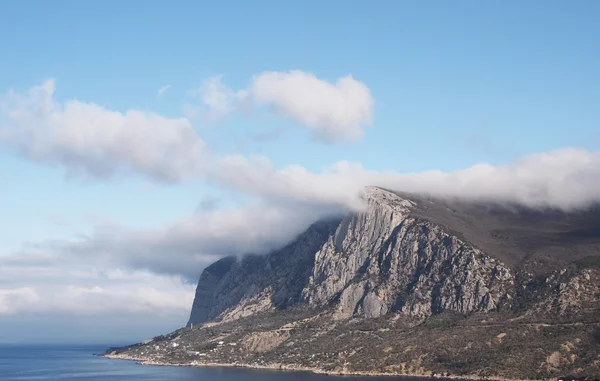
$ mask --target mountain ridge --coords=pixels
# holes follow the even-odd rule
[[[312,234],[315,224],[283,248],[265,256],[249,256],[239,262],[245,270],[249,265],[249,258],[259,262],[261,257],[271,266],[277,266],[266,259],[271,256],[278,257],[311,256],[314,250],[319,267],[328,264],[333,268],[312,275],[302,287],[301,298],[295,297],[294,302],[306,302],[321,305],[329,303],[338,297],[348,299],[367,297],[368,315],[372,317],[378,315],[372,308],[393,312],[395,303],[389,303],[385,306],[373,295],[360,295],[360,290],[354,289],[358,296],[352,297],[350,293],[342,294],[349,273],[356,277],[357,267],[335,274],[335,280],[324,282],[325,278],[335,273],[333,267],[342,265],[338,254],[347,254],[357,249],[353,247],[368,239],[361,248],[361,255],[353,254],[353,260],[362,263],[365,271],[369,270],[366,261],[372,262],[369,250],[382,250],[393,242],[394,229],[406,228],[409,220],[415,230],[412,234],[423,234],[425,230],[435,230],[438,237],[453,240],[454,252],[461,246],[469,246],[479,255],[485,256],[487,261],[500,261],[499,266],[495,271],[505,274],[507,278],[521,276],[525,273],[530,277],[542,276],[561,269],[579,260],[600,255],[600,232],[590,243],[585,255],[572,255],[571,261],[555,258],[566,250],[574,251],[577,247],[568,242],[569,246],[550,251],[551,256],[541,257],[533,251],[527,252],[528,248],[545,247],[538,242],[524,246],[523,225],[544,223],[538,230],[530,229],[538,241],[558,233],[567,234],[582,228],[576,219],[574,224],[569,224],[568,214],[554,210],[539,210],[523,207],[506,207],[496,203],[475,203],[458,200],[448,200],[404,194],[377,187],[366,187],[360,195],[367,203],[369,211],[348,214],[345,218],[328,220],[317,224],[327,224],[329,234],[335,226],[335,233],[330,237],[321,236],[321,240],[300,254],[285,254],[305,234]],[[495,306],[506,302],[512,295],[507,292],[489,301]],[[371,274],[381,274],[378,270],[389,271],[390,257],[382,268],[371,268]],[[201,323],[203,319],[196,319],[193,311],[188,323]],[[600,222],[593,213],[593,224]],[[345,239],[349,240],[347,247],[342,247]],[[471,312],[470,306],[460,312]],[[308,259],[307,266],[313,265],[312,259]],[[210,314],[211,319],[217,318],[218,314]],[[373,287],[371,283],[359,287]],[[200,294],[204,293],[205,289],[199,288]],[[283,261],[285,266],[294,265]],[[356,232],[351,229],[358,224]],[[206,298],[196,297],[200,302]],[[364,217],[364,221],[355,220]],[[224,261],[233,261],[230,257]],[[490,296],[482,295],[478,299]],[[320,251],[315,246],[322,246]],[[347,234],[354,235],[348,239]],[[504,255],[510,251],[512,255]]]
[[[166,340],[225,363],[234,359],[242,365],[257,361],[308,366],[317,369],[376,371],[383,369],[392,374],[423,374],[428,372],[518,378],[518,371],[532,378],[547,377],[561,371],[580,374],[600,371],[600,329],[600,213],[593,208],[573,213],[453,199],[444,199],[399,193],[376,187],[367,187],[360,193],[367,207],[340,218],[318,221],[284,247],[262,256],[226,257],[207,267],[201,275],[187,328],[167,339],[155,339],[156,347],[143,346],[156,358],[204,363],[193,356],[183,356],[180,350],[162,350],[160,343]],[[334,353],[347,350],[344,358],[313,361],[315,353]],[[232,351],[222,350],[218,343],[225,338],[240,348]],[[512,369],[500,365],[505,357],[521,357]],[[359,347],[374,350],[350,361]],[[211,352],[194,350],[217,342]],[[118,354],[139,354],[138,349],[125,349]],[[486,351],[487,365],[480,362],[481,351]],[[360,332],[366,332],[377,340],[365,339]],[[326,341],[315,343],[314,334]],[[366,331],[356,328],[363,325],[372,327]],[[579,352],[593,349],[592,355]],[[293,360],[287,353],[295,352]]]

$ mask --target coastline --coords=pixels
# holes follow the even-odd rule
[[[116,354],[101,354],[100,357],[116,360],[134,361],[139,365],[162,366],[197,367],[246,368],[247,369],[298,372],[307,372],[315,374],[338,376],[356,376],[379,377],[406,377],[454,380],[483,381],[545,381],[541,380],[518,379],[498,377],[483,377],[474,375],[452,376],[448,376],[412,373],[388,373],[372,371],[355,371],[345,370],[329,371],[317,368],[299,366],[284,364],[274,364],[264,365],[237,363],[223,363],[201,362],[195,360],[188,363],[171,363],[126,355]]]

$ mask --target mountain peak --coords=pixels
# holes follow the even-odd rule
[[[367,202],[368,205],[384,205],[393,206],[399,208],[404,209],[416,206],[416,205],[413,201],[403,198],[394,192],[377,186],[366,186],[362,191],[360,195],[361,199]]]

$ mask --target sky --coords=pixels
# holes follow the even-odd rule
[[[224,255],[267,252],[287,243],[316,219],[360,207],[359,190],[368,185],[466,198],[516,202],[535,207],[582,208],[599,200],[600,174],[600,2],[589,0],[570,2],[550,0],[502,1],[257,1],[40,1],[24,0],[0,4],[0,342],[109,342],[136,341],[172,330],[186,324],[198,276],[204,267]]]

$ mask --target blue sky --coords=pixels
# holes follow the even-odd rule
[[[0,137],[0,208],[4,217],[0,237],[0,258],[29,258],[35,252],[53,258],[49,267],[66,286],[82,281],[71,273],[92,268],[129,270],[132,284],[138,287],[148,280],[139,271],[158,277],[178,276],[176,270],[138,265],[146,257],[166,257],[180,247],[171,243],[189,239],[189,244],[175,260],[189,268],[185,254],[194,255],[198,273],[203,263],[237,248],[220,249],[216,242],[193,238],[200,228],[204,237],[220,237],[210,227],[221,226],[219,232],[235,231],[223,221],[252,219],[247,205],[267,205],[276,217],[294,209],[273,189],[291,189],[293,183],[313,190],[309,196],[299,191],[288,198],[343,203],[333,187],[347,185],[348,177],[330,179],[322,172],[339,161],[358,163],[371,173],[365,179],[379,178],[377,173],[407,174],[435,170],[451,173],[485,162],[496,168],[536,154],[576,147],[577,155],[561,151],[543,162],[563,168],[562,159],[580,166],[596,163],[600,142],[600,48],[599,2],[593,1],[452,1],[373,2],[361,1],[145,2],[135,1],[22,1],[3,4],[0,13],[0,94],[4,103],[11,92],[22,95],[50,79],[55,79],[52,100],[60,110],[71,100],[103,106],[102,113],[136,111],[186,123],[209,154],[204,170],[185,170],[186,180],[168,181],[156,177],[156,158],[144,148],[161,150],[161,138],[151,125],[140,125],[138,133],[158,137],[150,142],[141,135],[135,156],[110,139],[106,124],[91,125],[99,116],[66,115],[62,120],[72,121],[70,140],[52,144],[51,114],[18,122],[0,107],[0,127],[21,133],[33,119],[39,126],[39,141],[21,134],[18,141]],[[266,72],[289,73],[294,70],[315,103],[306,109],[295,85],[257,90],[257,80]],[[207,120],[213,109],[197,95],[210,78],[219,78],[219,92],[232,106],[218,118]],[[329,98],[310,84],[331,84],[351,74],[358,100],[332,90]],[[120,174],[100,177],[87,164],[87,153],[98,151]],[[293,228],[275,239],[262,233],[248,236],[255,247],[277,245],[296,232]],[[12,282],[7,275],[0,289],[8,290],[44,288],[45,279]],[[185,322],[186,308],[183,301],[166,322],[148,328],[164,330]],[[15,308],[0,292],[0,310],[9,320],[29,311],[26,304]],[[93,258],[65,259],[65,247],[90,247]],[[242,163],[230,173],[227,158],[249,159],[257,155],[270,164]],[[176,293],[190,293],[194,288],[184,279],[181,288],[161,278]],[[564,189],[548,176],[549,202],[562,198],[551,190]],[[73,151],[80,133],[89,136],[83,153]],[[248,91],[251,110],[240,110],[239,93]],[[116,244],[140,246],[135,260],[125,259],[129,252]],[[78,315],[69,307],[57,312],[50,306],[36,313]],[[293,225],[297,231],[314,216],[309,212]],[[324,139],[318,134],[328,128],[336,129],[335,139]],[[187,164],[194,161],[182,153],[169,159]],[[298,178],[289,166],[297,165],[310,175]],[[320,122],[311,122],[306,111],[315,109]],[[362,131],[358,139],[346,139],[349,130]],[[74,167],[82,168],[83,175],[69,176]],[[110,278],[97,278],[109,290]],[[529,196],[508,192],[513,197],[530,200]],[[344,109],[343,117],[328,106]],[[363,105],[365,112],[349,116]],[[594,170],[578,166],[577,173]],[[147,237],[163,237],[159,244]],[[35,148],[46,152],[35,158]],[[518,165],[512,173],[524,173]]]

